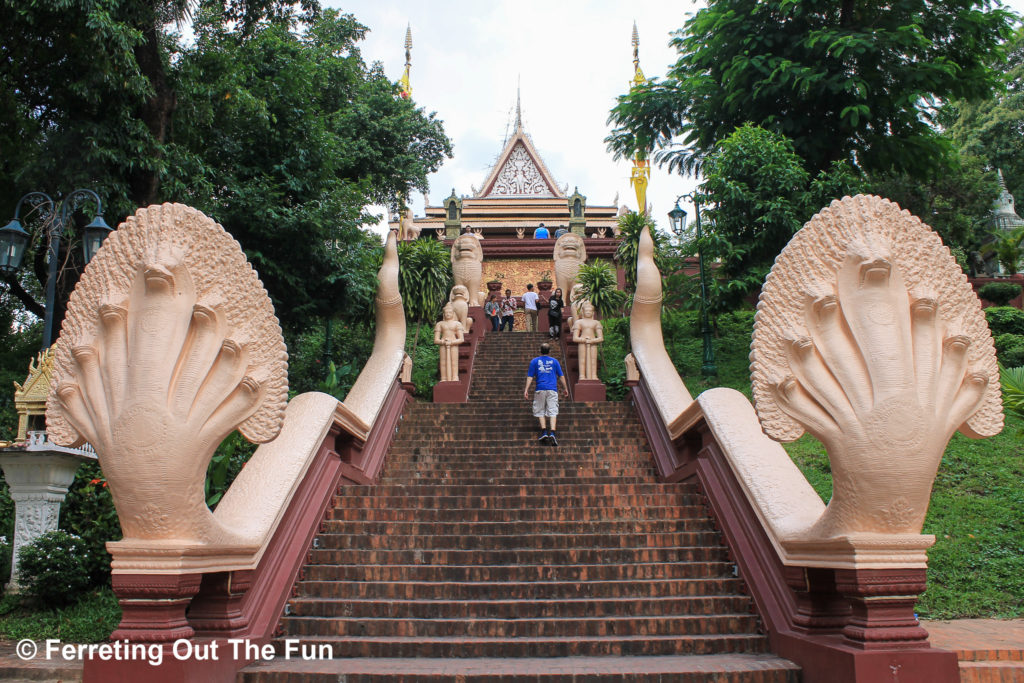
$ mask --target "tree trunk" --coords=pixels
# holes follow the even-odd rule
[[[160,33],[155,17],[153,22],[142,30],[146,40],[135,47],[133,51],[141,72],[149,81],[154,91],[153,96],[140,108],[139,116],[152,135],[157,147],[150,152],[159,158],[163,154],[159,148],[167,139],[173,113],[176,107],[176,95],[168,81],[165,63],[160,48]],[[149,164],[132,172],[130,179],[131,198],[140,208],[159,202],[159,174],[156,164]]]

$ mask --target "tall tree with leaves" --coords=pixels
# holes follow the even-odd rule
[[[895,172],[874,174],[866,180],[868,191],[891,200],[918,217],[937,232],[964,267],[970,253],[981,249],[981,245],[988,239],[988,223],[993,202],[998,195],[998,185],[995,172],[985,170],[983,159],[957,153],[944,173],[930,174],[922,178]]]
[[[705,258],[718,261],[711,288],[712,308],[716,312],[735,309],[762,284],[775,258],[795,233],[817,211],[833,199],[858,190],[859,178],[845,165],[837,162],[830,170],[813,177],[804,167],[791,142],[781,134],[746,124],[721,141],[704,165],[705,182],[700,186],[705,228],[701,244],[694,242],[693,247],[702,246]]]
[[[963,153],[981,158],[991,169],[1002,169],[1009,192],[1020,202],[1024,203],[1024,28],[1020,28],[1008,43],[1006,60],[999,66],[1004,80],[994,98],[976,102],[956,101],[948,103],[940,112],[940,121],[946,133]]]
[[[712,0],[675,33],[671,43],[681,55],[664,79],[654,79],[620,97],[608,120],[616,127],[606,141],[618,158],[632,156],[641,140],[660,150],[655,159],[685,173],[698,172],[718,142],[747,121],[789,137],[812,174],[827,170],[834,161],[847,161],[863,171],[896,169],[916,174],[943,165],[948,145],[931,126],[931,106],[947,98],[980,99],[990,94],[1000,81],[993,68],[1002,58],[1001,42],[1009,36],[1014,21],[1012,13],[987,0],[908,0],[886,3],[830,2],[791,0]]]
[[[245,35],[225,23],[220,13],[197,15],[195,46],[183,51],[178,62],[179,101],[168,159],[189,171],[181,179],[167,178],[164,188],[169,195],[206,210],[239,240],[267,287],[285,325],[300,325],[307,317],[355,314],[352,303],[370,303],[375,274],[366,241],[377,242],[358,228],[367,221],[364,205],[387,202],[414,187],[426,190],[428,177],[452,151],[439,121],[402,96],[378,66],[366,66],[356,46],[367,30],[351,17],[328,9],[299,32],[284,23],[264,23]]]
[[[654,256],[655,262],[661,272],[665,272],[665,265],[663,261],[663,256],[667,242],[666,236],[656,228],[656,222],[646,213],[628,212],[618,219],[619,236],[620,242],[614,255],[615,262],[623,269],[627,288],[635,289],[636,284],[637,262],[640,237],[644,227],[648,228],[654,244]]]
[[[369,220],[362,207],[426,185],[426,178],[451,151],[440,123],[403,97],[378,68],[365,65],[356,46],[366,31],[350,16],[320,11],[316,1],[256,0],[57,0],[45,3],[0,3],[0,146],[20,153],[0,155],[0,203],[12,207],[22,192],[40,188],[54,194],[82,185],[97,191],[104,200],[107,220],[114,225],[141,205],[174,199],[195,205],[222,223],[238,239],[258,270],[286,327],[301,326],[309,316],[346,315],[368,303],[373,282],[366,261],[366,239],[357,228]],[[73,259],[74,244],[65,239],[58,285],[57,322],[82,266]],[[177,19],[193,24],[196,42],[185,47],[169,30]],[[10,289],[33,311],[42,310],[31,290],[8,278]]]

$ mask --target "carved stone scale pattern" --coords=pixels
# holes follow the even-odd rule
[[[552,197],[554,195],[546,183],[542,174],[530,156],[524,145],[519,144],[512,151],[497,178],[489,195],[524,196],[522,195]]]

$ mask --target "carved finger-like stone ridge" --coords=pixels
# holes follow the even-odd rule
[[[112,233],[84,273],[72,295],[55,352],[54,381],[47,407],[47,425],[50,438],[61,444],[81,443],[87,436],[73,426],[64,410],[83,390],[95,400],[96,387],[102,387],[109,415],[98,414],[99,403],[93,399],[85,412],[90,421],[109,420],[107,425],[91,425],[92,437],[110,433],[113,439],[129,438],[142,426],[160,423],[146,402],[149,397],[163,393],[164,408],[176,415],[198,395],[211,394],[210,384],[220,379],[225,386],[221,403],[206,396],[211,411],[223,414],[235,389],[249,397],[258,393],[258,406],[233,413],[245,418],[237,427],[248,440],[262,443],[273,439],[281,428],[287,396],[287,354],[270,299],[237,242],[223,228],[197,210],[175,203],[142,208]],[[219,368],[222,344],[232,346],[244,365],[229,373]],[[150,428],[142,449],[160,447],[151,438],[161,430]]]
[[[867,439],[881,449],[892,448],[893,423],[906,424],[905,446],[924,438],[914,430],[915,412],[933,405],[937,419],[943,411],[954,417],[965,404],[971,413],[955,426],[970,436],[991,436],[1001,431],[1003,422],[998,371],[991,335],[978,300],[964,274],[935,232],[893,202],[877,197],[860,195],[835,201],[806,224],[779,255],[763,287],[757,309],[750,355],[754,403],[766,433],[777,440],[792,441],[812,426],[793,416],[801,412],[816,418],[819,407],[838,423],[838,432],[849,432],[850,424],[842,424],[846,415],[869,415]],[[964,374],[967,397],[952,405],[926,393]],[[786,404],[795,388],[783,386],[794,372],[804,374],[800,383],[814,395],[791,406]],[[904,392],[907,381],[921,388],[917,401]],[[971,392],[984,393],[975,410]]]

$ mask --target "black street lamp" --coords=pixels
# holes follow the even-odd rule
[[[699,202],[696,193],[677,196],[674,208],[668,214],[673,233],[680,237],[686,232],[687,214],[679,205],[679,199],[687,199],[693,202],[695,211],[696,237],[698,248],[698,255],[701,301],[701,331],[703,343],[702,363],[701,372],[704,377],[717,375],[711,330],[708,319],[708,301],[702,245],[702,234]]]
[[[43,341],[42,347],[45,351],[51,345],[53,337],[53,327],[60,242],[61,234],[68,228],[75,209],[80,201],[91,198],[96,202],[97,212],[93,220],[83,228],[83,254],[86,265],[99,249],[103,241],[112,230],[103,219],[101,199],[94,191],[86,189],[76,189],[64,198],[56,202],[48,195],[42,192],[30,192],[21,197],[16,206],[13,219],[4,227],[0,229],[0,272],[11,277],[21,268],[25,252],[30,236],[21,225],[20,212],[23,203],[29,202],[47,217],[46,235],[48,243],[48,264]]]

